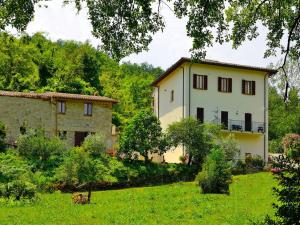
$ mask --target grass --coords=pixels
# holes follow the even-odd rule
[[[256,174],[235,176],[234,181],[230,188],[232,193],[229,196],[212,194],[200,194],[198,187],[192,182],[141,188],[135,188],[119,190],[94,192],[92,195],[92,205],[74,205],[71,201],[71,194],[64,194],[58,193],[41,195],[40,201],[31,205],[15,206],[0,206],[0,224],[45,225],[43,224],[60,225],[67,225],[102,224],[106,225],[113,224],[131,224],[135,225],[144,224],[156,224],[165,225],[186,224],[190,225],[195,224],[214,224],[219,225],[224,224],[239,224],[237,225],[249,224],[253,221],[263,219],[265,215],[273,213],[271,203],[275,200],[272,194],[272,187],[275,183],[270,173],[258,173]]]

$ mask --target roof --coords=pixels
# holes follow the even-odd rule
[[[219,66],[235,68],[242,69],[258,71],[260,71],[268,73],[269,75],[270,76],[277,73],[277,70],[259,67],[244,65],[231,63],[223,62],[212,60],[205,59],[201,60],[196,60],[196,61],[189,58],[182,57],[174,64],[169,68],[155,80],[152,84],[152,86],[154,86],[158,84],[159,82],[165,78],[172,72],[184,63],[189,62],[193,62],[202,64]]]
[[[49,99],[53,98],[60,99],[66,99],[83,100],[94,101],[105,102],[109,102],[113,104],[118,102],[117,100],[106,97],[98,96],[84,95],[76,94],[72,94],[53,92],[37,93],[33,92],[25,93],[27,92],[22,92],[4,91],[0,91],[0,96],[18,97],[25,98],[44,99]]]

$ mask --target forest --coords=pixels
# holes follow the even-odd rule
[[[29,92],[30,91],[42,92],[51,91],[92,95],[97,94],[117,99],[120,103],[114,106],[113,119],[113,123],[117,126],[122,128],[127,122],[131,118],[138,112],[151,107],[152,95],[152,89],[150,85],[153,80],[164,71],[160,68],[146,63],[138,64],[127,62],[120,63],[114,60],[102,51],[94,47],[88,42],[83,43],[74,41],[63,41],[65,40],[51,41],[44,33],[37,33],[31,36],[26,34],[23,34],[17,37],[1,31],[0,36],[0,90],[19,91]],[[270,152],[281,152],[281,141],[283,136],[288,133],[300,133],[300,94],[299,63],[289,59],[285,66],[288,76],[283,76],[282,71],[270,78],[269,99],[269,130]],[[285,101],[285,94],[286,88],[288,91],[288,97]]]

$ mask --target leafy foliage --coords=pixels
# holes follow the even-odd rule
[[[15,200],[20,200],[25,198],[30,199],[34,198],[36,193],[36,186],[32,183],[31,179],[32,175],[29,166],[21,159],[17,156],[11,153],[0,153],[0,197],[8,198],[12,198]]]
[[[29,91],[44,92],[49,91],[92,95],[97,94],[117,99],[121,102],[114,106],[113,123],[118,126],[125,125],[129,119],[136,114],[139,110],[151,108],[151,97],[152,89],[150,85],[156,77],[162,73],[162,69],[154,67],[146,63],[140,64],[132,64],[128,62],[120,65],[101,51],[93,47],[88,43],[83,43],[72,41],[65,41],[61,40],[53,42],[48,39],[41,33],[37,33],[32,36],[22,35],[18,38],[6,33],[0,33],[0,89],[3,90],[28,92]]]
[[[99,133],[95,133],[97,134],[89,134],[85,139],[82,146],[84,150],[90,154],[91,156],[95,157],[99,156],[103,153],[104,153],[106,149],[106,145],[105,140],[103,135]]]
[[[238,47],[246,40],[252,40],[258,36],[258,23],[262,24],[268,29],[267,40],[267,46],[269,47],[265,53],[265,57],[276,54],[276,50],[280,50],[294,58],[299,58],[299,34],[298,29],[300,21],[298,0],[283,1],[279,0],[269,1],[264,0],[260,1],[256,0],[251,2],[242,0],[233,1],[227,0],[196,1],[182,0],[169,1],[151,0],[120,0],[104,1],[98,0],[94,1],[82,0],[65,0],[64,4],[74,4],[78,10],[82,10],[83,4],[88,10],[88,17],[91,23],[93,30],[93,35],[101,40],[103,49],[116,59],[118,60],[132,53],[137,53],[147,49],[152,40],[153,35],[164,28],[165,23],[161,14],[161,9],[162,5],[169,7],[177,18],[187,17],[187,35],[193,39],[193,54],[197,57],[201,57],[205,56],[205,47],[210,46],[216,42],[221,43],[232,41],[234,49]],[[0,31],[6,29],[9,25],[19,30],[24,31],[27,25],[33,18],[35,5],[40,4],[41,0],[18,2],[10,0],[1,1],[0,10]],[[289,35],[286,41],[285,34]]]
[[[276,211],[275,213],[276,217],[275,219],[271,219],[269,216],[265,219],[267,224],[277,225],[298,224],[300,223],[300,162],[287,157],[282,156],[277,159],[277,161],[274,165],[274,167],[281,169],[281,172],[275,174],[277,181],[278,179],[279,186],[274,188],[274,192],[276,193],[279,202],[273,205]]]
[[[62,160],[63,154],[67,151],[66,144],[57,137],[47,138],[42,131],[32,132],[32,131],[27,134],[21,135],[18,139],[18,147],[17,149],[20,155],[30,161],[31,164],[35,170],[41,169],[42,170],[50,170],[56,167]]]
[[[157,154],[162,155],[167,149],[168,145],[167,141],[162,132],[162,128],[160,127],[160,123],[157,117],[149,110],[145,111],[141,111],[135,116],[132,119],[124,129],[121,134],[120,139],[120,152],[125,154],[129,157],[133,157],[134,155],[139,154],[144,157],[146,163],[149,161],[149,157],[151,157],[151,154]]]
[[[222,149],[225,153],[225,159],[228,161],[234,161],[238,159],[240,155],[240,149],[238,146],[238,144],[233,134],[230,134],[230,135],[224,138],[222,138],[219,144],[220,149]]]
[[[217,148],[213,148],[207,157],[202,167],[202,171],[197,175],[196,179],[199,183],[199,187],[200,186],[203,193],[216,193],[229,194],[229,183],[230,185],[232,179],[230,170],[230,166],[229,164],[225,159],[225,155],[223,150]]]
[[[191,118],[185,118],[177,122],[172,123],[167,129],[167,136],[170,141],[171,145],[176,147],[180,145],[184,146],[189,158],[188,163],[189,165],[192,161],[197,164],[198,165],[202,163],[205,157],[208,153],[214,142],[214,133],[217,129],[211,129],[211,126],[206,127],[206,125],[199,123],[195,118],[189,117]]]

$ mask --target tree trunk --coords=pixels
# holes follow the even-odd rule
[[[143,155],[144,157],[145,163],[148,163],[149,161],[149,159],[148,154]]]
[[[191,165],[192,158],[192,154],[189,154],[188,157],[188,161],[187,165]]]
[[[91,196],[92,189],[92,185],[90,182],[88,185],[88,204],[90,204]]]

